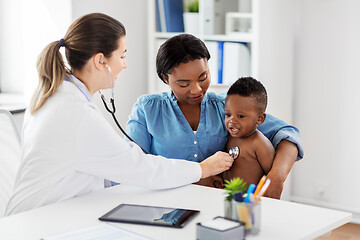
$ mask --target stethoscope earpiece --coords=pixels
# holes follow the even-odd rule
[[[103,62],[105,61],[100,61],[101,64],[105,64],[105,65],[109,70],[110,71],[111,71],[110,67],[108,67],[110,66],[105,63]]]

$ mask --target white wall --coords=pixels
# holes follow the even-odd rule
[[[105,1],[85,0],[11,0],[0,0],[0,82],[0,89],[4,92],[11,92],[24,93],[28,102],[38,81],[36,67],[36,60],[41,51],[48,43],[62,39],[72,21],[82,15],[92,12],[102,12],[113,16],[125,25],[127,32],[127,57],[128,68],[122,73],[115,86],[115,98],[117,109],[116,114],[121,124],[125,125],[133,104],[140,95],[147,93],[147,21],[146,0],[109,0]],[[101,104],[100,109],[104,109],[97,93],[94,98],[99,105]],[[114,124],[108,113],[104,111],[104,114],[114,126]]]
[[[36,60],[42,49],[49,43],[53,41],[58,40],[64,35],[71,20],[71,0],[53,0],[49,1],[43,0],[0,0],[0,73],[1,91],[5,92],[20,93],[24,93],[28,101],[38,81],[36,67]]]
[[[294,0],[258,0],[259,9],[256,14],[260,17],[254,20],[259,30],[258,43],[256,37],[253,44],[258,44],[258,52],[255,52],[254,57],[257,57],[258,67],[255,72],[255,78],[262,82],[266,88],[268,93],[268,103],[267,112],[289,123],[293,123],[293,76],[294,64],[293,60],[294,52]]]
[[[305,158],[294,168],[292,191],[294,200],[347,210],[355,213],[360,214],[360,189],[357,184],[360,166],[359,146],[360,129],[357,125],[360,117],[359,105],[360,101],[360,67],[360,24],[360,0],[297,0],[296,22],[295,67],[295,91],[294,124],[300,128],[305,147]]]
[[[128,68],[121,73],[115,85],[115,101],[117,108],[116,116],[124,129],[133,105],[138,97],[143,94],[147,93],[147,13],[146,9],[147,5],[147,0],[108,0],[104,1],[94,0],[73,0],[72,6],[73,12],[73,20],[85,14],[93,12],[101,12],[109,15],[115,18],[124,24],[127,32],[127,52],[126,57]],[[117,129],[112,119],[110,114],[106,112],[98,95],[99,94],[94,95],[94,99],[103,111],[105,116],[109,119],[110,123]]]

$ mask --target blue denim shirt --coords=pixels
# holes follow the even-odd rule
[[[132,138],[141,146],[152,154],[172,158],[184,159],[197,162],[200,162],[218,151],[224,151],[227,142],[228,134],[224,121],[224,107],[226,95],[221,94],[217,95],[211,92],[206,93],[201,104],[201,113],[198,128],[195,134],[178,105],[175,96],[170,91],[157,94],[147,95],[141,96],[133,108],[127,124],[127,133]],[[294,143],[297,145],[299,154],[297,158],[299,161],[303,156],[303,148],[298,129],[268,114],[266,120],[258,128],[265,136],[269,138],[275,148],[280,141],[285,139]]]

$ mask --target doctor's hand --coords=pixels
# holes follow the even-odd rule
[[[199,164],[202,170],[202,174],[201,178],[207,178],[207,177],[216,175],[225,171],[229,169],[232,165],[234,160],[233,159],[229,154],[224,152],[219,151],[213,155],[209,157]]]

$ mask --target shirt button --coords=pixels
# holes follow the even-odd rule
[[[197,144],[197,141],[194,141],[194,144]]]
[[[194,154],[195,159],[198,155],[196,154]]]

